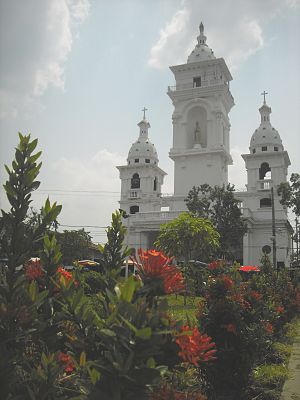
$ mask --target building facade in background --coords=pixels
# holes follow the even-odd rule
[[[168,94],[174,107],[172,118],[173,126],[173,145],[168,155],[174,162],[174,195],[162,194],[163,179],[166,173],[158,167],[159,160],[155,146],[150,142],[148,132],[150,125],[146,119],[145,108],[143,118],[139,125],[139,137],[130,149],[127,160],[127,165],[117,167],[120,173],[121,185],[120,207],[130,216],[125,219],[128,231],[126,241],[128,246],[134,248],[151,248],[158,234],[161,224],[176,218],[181,212],[186,211],[185,199],[191,187],[205,184],[221,186],[228,184],[228,166],[232,164],[230,152],[230,128],[229,113],[234,104],[234,100],[230,90],[231,74],[223,58],[216,58],[213,52],[206,43],[202,22],[196,45],[185,64],[169,67],[175,76],[175,86],[168,86]],[[249,229],[243,238],[243,264],[259,264],[264,251],[272,256],[273,241],[276,240],[277,258],[279,265],[288,265],[290,253],[290,237],[291,229],[287,215],[287,211],[279,202],[276,190],[278,184],[287,180],[287,170],[290,163],[288,153],[284,149],[279,133],[272,126],[270,122],[271,109],[266,103],[264,95],[264,103],[260,109],[261,123],[250,139],[249,154],[242,155],[247,171],[246,191],[236,192],[236,197],[241,203],[241,208]],[[272,229],[272,210],[271,191],[274,187],[275,223],[275,238]]]

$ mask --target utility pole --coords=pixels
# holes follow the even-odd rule
[[[299,231],[298,224],[298,220],[296,217],[295,221],[296,227],[296,254],[297,268],[299,264]]]
[[[275,214],[274,195],[274,189],[272,186],[271,191],[271,195],[272,213],[272,240],[273,244],[272,248],[273,256],[273,267],[275,270],[275,267],[278,275],[277,259],[276,248],[276,239]]]

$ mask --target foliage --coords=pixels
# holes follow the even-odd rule
[[[265,365],[277,363],[278,365],[284,363],[286,359],[283,354],[283,347],[277,344],[273,346],[274,341],[278,342],[283,332],[285,324],[298,314],[298,301],[299,291],[293,285],[286,273],[282,272],[278,275],[268,270],[248,276],[246,283],[238,271],[238,265],[230,267],[220,262],[214,262],[208,265],[209,274],[204,295],[205,300],[199,305],[197,314],[199,322],[199,328],[204,329],[216,344],[217,350],[217,360],[211,365],[207,365],[205,369],[206,375],[211,388],[217,393],[226,393],[233,398],[241,398],[247,387],[253,383],[253,369]],[[258,395],[259,391],[254,390],[254,385],[249,392]]]
[[[210,255],[215,251],[219,243],[219,235],[213,227],[209,220],[194,216],[190,213],[185,212],[180,214],[177,218],[165,224],[161,225],[160,231],[155,246],[169,255],[173,255],[179,259],[183,258],[187,261],[193,258],[198,259],[205,260],[209,259]]]
[[[62,232],[56,232],[56,237],[61,249],[62,257],[62,261],[64,265],[72,265],[74,261],[78,260],[87,259],[89,252],[89,248],[92,244],[91,236],[83,228],[78,230],[65,230]]]
[[[284,182],[279,185],[277,191],[278,195],[282,197],[281,198],[280,203],[285,206],[291,208],[295,215],[299,217],[300,215],[300,174],[296,173],[292,173],[290,178],[290,182]]]
[[[188,210],[198,217],[210,219],[213,225],[220,235],[220,247],[219,245],[217,256],[222,257],[233,258],[237,250],[241,245],[243,236],[247,228],[242,216],[239,206],[239,202],[234,196],[234,185],[229,185],[221,187],[216,186],[212,187],[207,184],[205,184],[198,187],[193,187],[185,200]]]

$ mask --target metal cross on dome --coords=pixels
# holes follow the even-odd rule
[[[269,93],[265,91],[262,93],[260,94],[264,96],[264,105],[266,105],[266,97],[265,99],[266,94],[267,94]]]
[[[142,110],[143,112],[143,120],[147,119],[145,117],[145,112],[149,110],[144,107]]]

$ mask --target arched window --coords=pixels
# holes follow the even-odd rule
[[[156,191],[157,189],[157,177],[155,177],[154,181],[153,190]]]
[[[260,200],[260,208],[272,207],[271,206],[271,199],[269,198],[264,198]]]
[[[139,206],[135,205],[133,206],[131,206],[130,209],[130,214],[134,214],[138,212],[139,212]]]
[[[135,173],[136,174],[133,174],[131,181],[131,189],[135,189],[140,188],[140,179],[139,174]]]
[[[259,171],[259,179],[261,180],[266,179],[270,179],[270,177],[266,178],[266,176],[267,172],[271,171],[271,169],[268,163],[264,162],[265,163],[262,163],[260,168]]]

